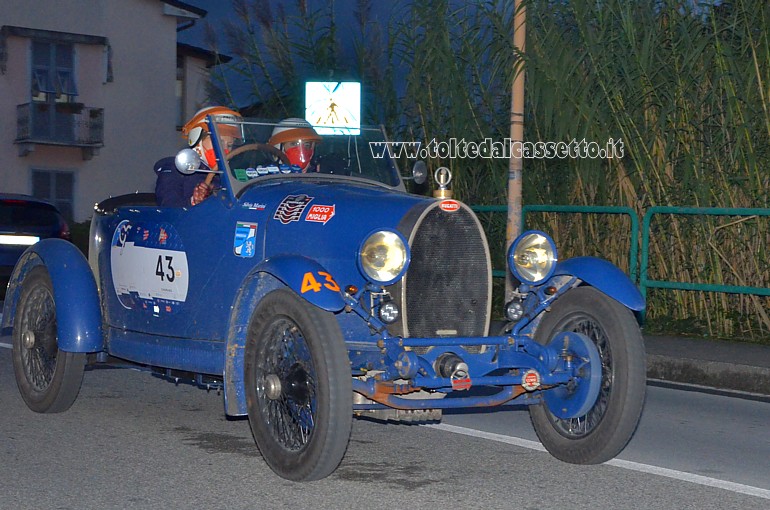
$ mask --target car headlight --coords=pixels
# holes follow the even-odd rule
[[[370,234],[361,245],[358,258],[360,268],[367,279],[379,284],[387,285],[396,281],[406,272],[410,259],[410,253],[406,242],[402,235],[397,232],[389,230],[379,230]]]
[[[557,251],[553,241],[545,232],[535,231],[529,231],[520,235],[512,244],[508,253],[508,261],[512,272],[522,283],[534,284],[541,283],[552,275],[557,263]]]

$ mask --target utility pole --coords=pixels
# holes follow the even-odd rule
[[[514,65],[514,78],[512,86],[510,137],[514,147],[520,147],[524,137],[524,62],[521,56],[524,52],[525,46],[525,29],[526,9],[522,0],[514,0],[513,42],[516,59]],[[514,239],[520,234],[522,214],[522,180],[523,156],[522,152],[511,151],[511,157],[509,162],[507,210],[506,249],[510,247]],[[505,297],[506,303],[513,298],[513,287],[510,273],[506,276]]]

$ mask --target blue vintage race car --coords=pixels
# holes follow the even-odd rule
[[[440,420],[442,409],[528,404],[533,426],[546,449],[562,461],[585,464],[603,462],[617,455],[631,438],[641,414],[645,390],[645,352],[635,313],[645,307],[641,294],[621,271],[604,260],[586,257],[558,261],[554,243],[544,232],[526,231],[511,245],[507,260],[518,285],[514,299],[506,305],[507,326],[490,334],[492,275],[488,245],[478,219],[468,206],[453,199],[408,195],[394,162],[383,149],[380,129],[362,129],[360,135],[330,135],[317,147],[314,173],[297,173],[274,147],[265,144],[273,125],[253,120],[242,121],[243,144],[224,155],[217,134],[217,118],[208,117],[222,178],[221,189],[195,208],[159,208],[152,193],[113,197],[97,205],[91,227],[89,260],[64,239],[46,239],[30,247],[15,266],[7,292],[1,333],[12,336],[14,369],[20,393],[29,407],[38,413],[68,410],[79,392],[86,363],[120,359],[149,367],[170,378],[186,377],[204,387],[221,387],[227,416],[247,415],[257,446],[275,473],[291,480],[315,480],[334,472],[347,450],[353,415],[399,421]],[[199,167],[194,153],[182,151],[176,161],[182,171]]]

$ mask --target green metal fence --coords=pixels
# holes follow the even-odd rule
[[[623,214],[629,216],[631,224],[629,258],[629,271],[631,280],[639,285],[641,292],[645,297],[649,288],[702,291],[770,296],[770,288],[760,287],[691,282],[660,280],[650,278],[648,274],[651,227],[652,216],[663,214],[682,215],[726,216],[747,216],[770,217],[770,209],[750,208],[706,208],[663,206],[656,206],[649,209],[644,216],[642,224],[641,263],[636,263],[639,256],[639,221],[634,210],[629,207],[601,206],[537,205],[527,205],[522,208],[522,231],[526,225],[526,216],[528,212],[546,212],[584,214]],[[507,205],[476,205],[471,208],[477,212],[507,212]],[[494,270],[493,277],[504,277],[506,270]]]
[[[649,251],[651,224],[652,216],[660,214],[716,216],[761,216],[766,217],[770,216],[770,209],[748,208],[707,208],[660,206],[656,206],[649,209],[646,213],[643,220],[641,259],[641,275],[639,281],[640,290],[645,297],[648,288],[656,288],[718,292],[770,296],[770,288],[732,285],[656,280],[648,277]]]

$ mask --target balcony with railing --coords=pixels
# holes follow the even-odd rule
[[[104,146],[104,108],[85,107],[82,103],[66,102],[61,103],[43,102],[31,102],[17,105],[17,136],[15,142],[19,148],[19,156],[25,156],[34,150],[36,145],[49,145],[81,148],[84,159],[89,159],[98,152],[99,148]]]

